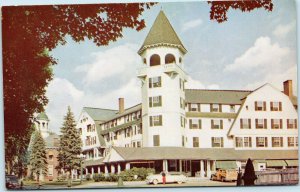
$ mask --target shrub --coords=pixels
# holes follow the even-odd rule
[[[67,179],[67,175],[66,174],[62,174],[58,176],[57,181],[66,181]]]
[[[102,173],[98,174],[97,172],[95,175],[94,173],[93,180],[96,182],[105,181],[105,175]]]
[[[87,174],[86,176],[86,180],[89,181],[92,179],[90,174]]]
[[[122,175],[123,180],[126,181],[132,181],[136,179],[134,179],[134,175],[136,175],[139,177],[136,180],[145,180],[146,178],[149,174],[153,174],[155,171],[154,169],[150,168],[137,168],[135,167],[129,170],[122,171],[120,174],[121,177]]]

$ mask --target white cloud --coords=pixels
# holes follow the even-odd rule
[[[220,86],[216,84],[206,85],[204,85],[201,81],[191,78],[193,77],[188,76],[186,84],[185,83],[185,88],[188,89],[220,89]]]
[[[98,83],[108,78],[113,76],[120,75],[124,76],[126,74],[134,72],[136,68],[138,63],[140,63],[140,59],[136,52],[138,46],[134,44],[127,44],[115,47],[102,52],[96,52],[91,54],[92,57],[94,57],[93,62],[79,66],[75,68],[75,72],[79,72],[84,73],[84,82],[88,84]]]
[[[192,20],[188,22],[184,23],[183,28],[182,26],[182,31],[184,32],[196,27],[201,25],[203,22],[200,18],[198,19]]]
[[[279,38],[285,38],[292,30],[296,28],[296,22],[294,21],[285,25],[279,24],[275,29],[273,32],[273,36],[274,35]]]
[[[271,39],[268,37],[261,37],[256,40],[254,46],[250,47],[246,52],[239,57],[235,59],[233,63],[226,66],[224,70],[224,71],[231,72],[237,72],[244,73],[253,69],[259,69],[261,72],[262,70],[270,67],[274,68],[278,67],[279,69],[282,65],[282,61],[290,54],[290,49],[286,47],[282,47],[277,43],[273,43],[272,45]]]

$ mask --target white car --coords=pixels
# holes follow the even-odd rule
[[[166,175],[166,183],[176,183],[181,184],[186,182],[187,181],[187,177],[185,175],[181,174],[174,174],[176,173],[172,174],[168,173]],[[162,174],[155,174],[147,176],[146,181],[147,184],[151,184],[151,183],[155,185],[159,183],[163,183],[162,178]]]

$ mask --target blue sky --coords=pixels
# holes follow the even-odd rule
[[[136,69],[142,64],[137,51],[144,40],[159,11],[163,10],[188,51],[184,59],[186,72],[190,75],[187,87],[203,89],[241,89],[252,90],[268,82],[282,91],[282,82],[288,79],[294,80],[294,91],[296,95],[297,66],[296,61],[296,9],[295,2],[289,1],[274,0],[274,10],[270,12],[260,9],[247,13],[243,13],[238,10],[230,10],[228,14],[228,21],[221,24],[209,19],[210,6],[205,2],[177,3],[161,3],[144,12],[142,16],[145,20],[147,27],[140,32],[130,29],[125,29],[122,38],[108,46],[98,47],[88,40],[77,44],[68,37],[68,43],[53,50],[52,55],[58,59],[58,64],[54,68],[54,79],[46,90],[49,100],[46,111],[51,121],[49,126],[53,131],[58,132],[68,105],[71,105],[77,119],[83,106],[117,109],[118,97],[125,97],[125,106],[129,107],[140,102],[140,83],[136,76]]]

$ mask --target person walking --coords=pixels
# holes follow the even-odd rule
[[[167,184],[166,183],[166,174],[164,170],[162,173],[162,177],[163,185]]]

